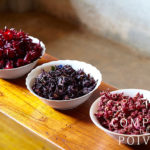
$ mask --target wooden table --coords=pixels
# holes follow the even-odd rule
[[[118,142],[99,129],[94,125],[90,119],[89,114],[89,110],[91,105],[99,96],[99,92],[103,90],[115,90],[117,89],[103,82],[96,92],[93,95],[90,99],[80,106],[72,110],[60,111],[56,110],[45,104],[36,97],[31,94],[27,89],[25,85],[25,77],[15,80],[6,80],[0,79],[0,111],[4,114],[23,126],[36,134],[54,145],[58,145],[60,147],[57,149],[78,150],[76,149],[83,150],[113,150],[111,149],[117,150],[124,149],[122,150],[139,149],[143,149],[147,150],[150,149],[150,146],[128,146],[123,144],[119,145]],[[40,64],[57,59],[46,54],[39,62]]]

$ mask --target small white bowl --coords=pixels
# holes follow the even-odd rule
[[[141,135],[133,135],[121,134],[113,132],[103,127],[99,122],[97,118],[94,114],[97,112],[98,108],[98,104],[100,100],[100,98],[98,98],[92,105],[90,109],[90,117],[93,123],[99,128],[105,132],[109,135],[118,140],[120,142],[118,143],[123,143],[129,145],[137,145],[144,144],[145,143],[144,139],[144,137],[146,141],[148,137],[149,139],[150,133],[145,134]],[[150,103],[150,91],[138,89],[120,89],[122,90],[118,90],[111,92],[112,94],[119,93],[124,93],[124,95],[128,96],[133,97],[138,93],[143,94],[144,98],[148,99]]]
[[[99,86],[100,85],[102,80],[102,76],[99,70],[95,67],[91,65],[84,62],[73,60],[59,60],[57,61],[53,61],[42,65],[37,67],[31,71],[28,75],[26,79],[26,85],[29,91],[44,102],[45,103],[49,105],[54,108],[62,110],[75,108],[76,107],[85,102],[91,95]],[[32,91],[32,86],[34,82],[36,77],[41,73],[42,69],[46,70],[44,71],[49,71],[51,70],[51,66],[55,66],[56,65],[71,65],[75,70],[82,69],[83,69],[86,74],[90,74],[96,81],[97,79],[97,84],[95,88],[89,93],[85,95],[78,98],[67,100],[52,100],[41,97],[34,93],[33,89]]]
[[[43,50],[42,53],[42,55],[38,59],[31,63],[17,68],[9,69],[0,69],[0,78],[7,79],[15,79],[23,76],[33,69],[37,63],[40,58],[45,54],[45,51],[46,49],[44,44],[41,40],[40,42],[41,46]],[[39,40],[38,39],[31,36],[29,36],[32,40],[33,43],[39,43]]]

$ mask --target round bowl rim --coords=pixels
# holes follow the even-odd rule
[[[46,49],[45,44],[37,38],[30,36],[28,36],[32,39],[38,40],[41,44],[41,46],[43,50],[42,51],[42,55],[38,58],[32,62],[28,64],[15,68],[9,69],[0,69],[0,71],[13,71],[11,70],[15,71],[14,70],[22,69],[29,66],[30,65],[34,63],[40,59],[45,53]]]
[[[89,115],[90,113],[90,117],[93,123],[99,128],[105,132],[110,134],[113,135],[121,136],[128,137],[130,136],[131,138],[131,136],[134,137],[149,136],[150,136],[150,133],[143,134],[137,135],[124,134],[116,133],[105,128],[99,123],[96,122],[95,120],[97,120],[93,116],[95,115],[92,113],[94,109],[94,106],[98,104],[99,100],[100,97],[96,99],[92,104],[90,108]],[[134,89],[130,88],[132,89],[121,89],[110,92],[111,93],[116,93],[117,92],[122,93],[124,91],[138,91],[141,92],[139,91],[143,92],[141,91],[149,92],[150,94],[150,91],[142,89]]]
[[[26,81],[26,85],[29,91],[37,97],[43,100],[54,102],[58,102],[59,103],[64,102],[68,102],[77,100],[85,97],[92,94],[100,85],[102,81],[102,75],[100,71],[94,66],[85,62],[76,60],[72,60],[68,59],[66,60],[55,60],[47,63],[41,64],[43,65],[38,66],[30,72],[27,76]],[[58,61],[63,61],[63,62],[67,61],[71,61],[83,63],[89,65],[93,67],[99,72],[100,76],[96,85],[94,89],[88,93],[84,95],[73,99],[65,100],[53,100],[42,97],[38,95],[34,92],[33,93],[33,89],[32,91],[31,88],[28,84],[27,82],[30,75],[36,70],[42,69],[43,68],[44,70],[44,66],[45,67],[56,62],[60,62]]]

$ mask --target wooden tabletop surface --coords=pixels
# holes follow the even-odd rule
[[[122,149],[125,150],[130,150],[134,149],[141,150],[141,149],[148,150],[150,149],[150,145],[148,146],[143,145],[139,146],[128,146],[123,144],[119,145],[118,141],[115,140],[99,129],[94,125],[90,119],[89,114],[89,110],[91,105],[99,96],[99,92],[103,90],[108,90],[112,91],[117,89],[103,82],[96,92],[92,95],[90,99],[80,106],[72,110],[66,110],[64,111],[56,110],[45,104],[40,100],[36,97],[31,94],[27,89],[25,85],[25,77],[19,79],[13,80],[6,80],[0,79],[0,111],[4,114],[13,119],[24,127],[35,133],[53,144],[59,145],[62,149],[73,150],[78,150],[76,149],[85,150],[113,150],[111,149],[118,150]],[[47,62],[52,61],[57,59],[47,54],[40,60],[38,65]]]

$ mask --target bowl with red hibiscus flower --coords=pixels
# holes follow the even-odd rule
[[[97,99],[92,105],[90,109],[90,117],[92,121],[96,126],[109,135],[119,141],[119,144],[124,143],[122,144],[133,145],[140,145],[142,144],[147,145],[150,141],[150,91],[139,89],[120,89],[122,90],[118,90],[111,92],[104,92],[100,93],[100,98]]]
[[[44,44],[43,43],[43,42],[38,39],[31,36],[30,36],[22,31],[17,31],[13,28],[9,29],[5,28],[2,30],[0,30],[0,78],[7,79],[15,79],[23,76],[29,72],[34,68],[38,61],[44,54],[46,49]]]

